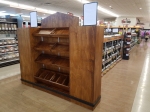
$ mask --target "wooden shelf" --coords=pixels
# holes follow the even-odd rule
[[[48,29],[44,29],[44,27],[42,30],[42,27],[39,31],[39,32],[33,34],[33,36],[40,37],[62,37],[66,38],[67,37],[68,39],[69,35],[69,30],[68,28],[66,29],[67,28],[63,29],[64,28],[55,29],[57,28],[53,29],[55,28],[51,29],[53,28]],[[46,32],[48,33],[43,33]]]
[[[60,37],[67,38],[69,37],[69,35],[63,35],[59,34],[61,35],[55,34],[41,34],[35,33],[37,34],[33,34],[33,36],[40,37],[58,37],[62,38]]]
[[[64,90],[69,91],[69,75],[67,74],[58,73],[53,71],[51,71],[44,69],[40,69],[36,75],[34,77],[36,80],[42,83],[47,84],[51,86],[53,86]]]
[[[122,39],[122,36],[111,36],[113,37],[108,37],[104,38],[103,44],[104,43],[117,40]]]
[[[57,44],[55,43],[49,43],[43,42],[39,42],[37,46],[35,46],[35,49],[39,51],[45,51],[50,52],[52,47],[53,47]]]
[[[43,51],[46,53],[44,54],[49,54],[59,56],[69,57],[69,44],[67,43],[53,43],[39,42],[41,43],[37,43],[39,44],[34,47],[34,48],[39,51]]]
[[[69,58],[62,57],[56,56],[45,54],[40,54],[42,55],[38,56],[39,57],[35,60],[37,63],[44,64],[47,69],[49,69],[62,72],[65,73],[69,73]]]
[[[53,47],[51,50],[51,53],[57,55],[68,57],[69,57],[69,44],[67,43],[58,43],[54,46]]]

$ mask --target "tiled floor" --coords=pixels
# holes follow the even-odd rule
[[[150,73],[148,67],[149,69],[150,57],[149,59],[150,49],[150,45],[144,42],[140,45],[135,46],[133,50],[132,49],[130,58],[131,57],[129,61],[123,60],[119,63],[110,71],[102,78],[102,98],[100,103],[94,111],[95,112],[131,112],[131,108],[133,112],[149,112],[150,97],[149,95],[150,89],[148,88],[150,85],[150,77]],[[89,110],[72,103],[52,95],[41,91],[21,84],[21,83],[18,76],[12,78],[14,79],[10,81],[7,81],[10,79],[1,80],[0,83],[0,112],[92,112]],[[15,67],[15,65],[13,70],[5,69],[0,69],[0,77],[2,72],[4,73],[5,70],[10,73],[19,72],[18,67]],[[14,69],[17,68],[16,70]],[[140,84],[139,82],[140,79]],[[138,86],[138,91],[137,89]],[[133,109],[132,107],[133,104]]]
[[[17,65],[14,65],[7,67],[0,68],[0,80],[13,76],[21,74],[20,73],[20,64],[15,64]]]
[[[145,51],[146,56],[144,58],[145,62],[144,60],[144,65],[142,71],[140,80],[138,86],[134,102],[132,109],[132,112],[150,112],[150,43],[144,43],[140,46],[143,46],[145,48],[146,52]]]

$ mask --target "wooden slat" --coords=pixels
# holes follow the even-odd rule
[[[97,100],[97,96],[100,96],[100,77],[99,79],[100,74],[101,73],[96,70],[98,70],[100,71],[101,67],[101,58],[99,58],[98,57],[99,54],[99,57],[102,55],[102,44],[103,36],[100,35],[101,32],[99,32],[100,28],[98,28],[95,26],[88,26],[86,27],[77,27],[77,29],[71,28],[70,35],[70,83],[70,93],[71,95],[89,102],[93,102],[96,98]],[[98,52],[96,55],[95,52]],[[99,68],[99,69],[97,68],[98,66]],[[94,90],[98,89],[97,90],[97,91]],[[96,42],[97,40],[97,44]],[[97,58],[97,62],[96,61]],[[95,83],[94,81],[95,79]]]

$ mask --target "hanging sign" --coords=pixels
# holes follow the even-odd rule
[[[97,25],[97,15],[98,3],[96,2],[90,2],[92,3],[87,3],[82,6],[84,7],[83,10],[84,8],[83,13],[84,18],[83,25]]]

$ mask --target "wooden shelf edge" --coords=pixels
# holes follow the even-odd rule
[[[37,33],[33,34],[33,36],[38,37],[56,37],[59,38],[57,37],[69,38],[69,35],[63,35],[51,34],[40,34]]]

